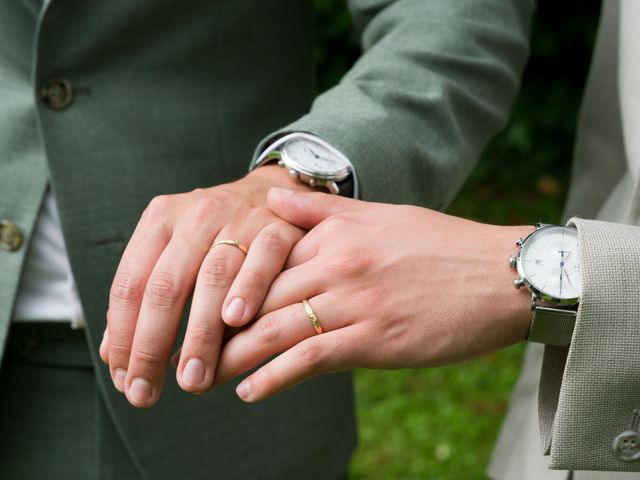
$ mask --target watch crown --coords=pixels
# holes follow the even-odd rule
[[[524,280],[521,278],[517,278],[519,279],[514,280],[513,284],[516,289],[517,289],[521,288],[524,284]]]
[[[524,243],[524,239],[523,238],[519,238],[516,243],[516,246],[521,247],[523,244]]]
[[[308,182],[311,187],[315,187],[317,183],[316,179],[312,177],[310,177]]]
[[[509,265],[511,268],[515,268],[517,264],[517,257],[515,256],[510,256],[509,261]]]
[[[292,169],[289,169],[288,172],[290,177],[297,179],[299,175],[298,172]]]

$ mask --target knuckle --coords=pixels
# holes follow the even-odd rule
[[[350,220],[346,217],[342,215],[338,214],[330,217],[325,220],[326,224],[325,228],[332,233],[343,233],[352,225]]]
[[[201,270],[199,276],[199,281],[203,286],[213,288],[215,289],[228,287],[230,285],[232,278],[231,266],[228,258],[224,256],[214,256],[214,257],[206,261]]]
[[[137,366],[144,365],[154,368],[163,366],[167,360],[165,355],[164,355],[157,349],[148,344],[142,344],[144,345],[139,345],[131,351],[130,358],[130,362],[139,365]]]
[[[167,210],[173,202],[173,199],[171,195],[159,195],[152,198],[145,210],[143,216],[149,221],[153,221],[159,218],[163,218],[166,214]]]
[[[344,236],[345,232],[348,232],[353,229],[353,223],[346,217],[341,214],[337,214],[324,220],[313,229],[324,241],[335,240],[335,236]]]
[[[164,308],[173,306],[180,299],[182,294],[181,289],[175,275],[169,272],[163,272],[152,277],[149,282],[145,291],[145,295],[150,303],[156,307]]]
[[[258,239],[258,244],[260,249],[270,253],[281,253],[286,250],[287,242],[282,232],[277,230],[272,227],[261,234]]]
[[[197,323],[189,326],[188,333],[189,341],[199,345],[210,346],[218,342],[221,338],[221,334],[220,329],[211,324],[203,323]]]
[[[214,214],[220,210],[220,201],[214,196],[209,195],[207,196],[200,196],[193,207],[193,221],[198,225],[209,222]]]
[[[272,316],[268,315],[258,321],[257,324],[259,331],[260,341],[263,343],[271,344],[276,342],[279,337],[279,331],[277,323]]]
[[[121,340],[110,338],[109,349],[109,358],[112,365],[116,361],[125,359],[125,360],[129,358],[131,353],[131,345]]]
[[[325,350],[322,346],[316,343],[303,344],[300,345],[299,356],[299,360],[302,366],[304,366],[307,371],[315,371],[320,369],[326,357]]]
[[[142,296],[142,291],[141,282],[138,280],[131,274],[125,271],[116,273],[110,291],[110,296],[114,303],[135,304],[141,300]]]
[[[265,274],[257,270],[249,269],[242,271],[241,276],[241,283],[246,288],[250,290],[261,289],[267,286],[269,282]]]
[[[370,255],[357,249],[347,249],[336,256],[323,265],[327,275],[352,278],[366,274],[375,264],[375,259]]]

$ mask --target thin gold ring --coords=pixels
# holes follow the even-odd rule
[[[323,334],[323,329],[321,325],[317,316],[313,310],[308,300],[303,298],[302,303],[307,315],[313,326],[317,334]]]
[[[216,246],[223,245],[227,245],[232,246],[239,249],[246,256],[248,252],[248,248],[246,246],[235,240],[218,240],[213,243],[209,250],[213,250]]]

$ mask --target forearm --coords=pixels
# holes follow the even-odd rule
[[[400,0],[376,2],[376,8],[364,1],[351,1],[350,6],[357,24],[362,32],[363,55],[337,86],[317,98],[308,114],[267,138],[291,131],[309,131],[329,141],[350,159],[358,172],[362,198],[397,203],[417,203],[440,209],[449,202],[470,171],[485,143],[504,123],[517,89],[521,72],[527,56],[528,26],[533,4],[525,0],[510,2],[495,0],[452,2],[446,1]]]

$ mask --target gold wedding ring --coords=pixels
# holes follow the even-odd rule
[[[239,250],[243,252],[246,256],[248,252],[248,248],[246,246],[235,240],[218,240],[213,243],[209,250],[211,251],[212,250],[216,247],[220,245],[227,245],[232,246],[239,249]]]
[[[308,300],[303,298],[302,303],[307,315],[313,326],[317,334],[322,334],[323,330],[317,316],[313,310]]]

